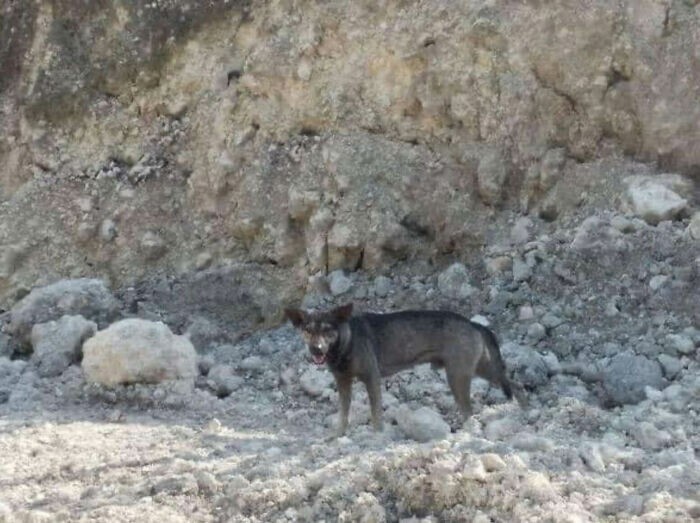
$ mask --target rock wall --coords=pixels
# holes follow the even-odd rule
[[[163,274],[185,274],[220,265],[253,267],[284,298],[301,296],[310,275],[340,268],[382,270],[399,261],[426,260],[436,263],[473,258],[499,224],[503,209],[534,213],[551,221],[583,203],[610,208],[625,175],[674,171],[690,178],[689,202],[697,202],[697,176],[700,171],[700,9],[696,0],[540,1],[351,2],[138,0],[42,0],[8,1],[0,15],[0,306],[6,307],[33,286],[63,277],[100,276],[119,288]]]

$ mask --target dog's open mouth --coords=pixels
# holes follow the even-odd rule
[[[326,355],[324,354],[312,354],[312,356],[313,362],[317,365],[323,365],[326,361]]]

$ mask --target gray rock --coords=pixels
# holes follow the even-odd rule
[[[665,275],[656,275],[651,278],[649,282],[649,286],[651,290],[655,291],[659,289],[668,281],[669,277]]]
[[[693,341],[690,337],[680,334],[669,334],[666,338],[666,345],[678,353],[682,355],[688,355],[694,352],[695,349],[695,345]]]
[[[207,383],[217,396],[224,397],[229,395],[240,387],[244,382],[243,378],[237,375],[231,366],[223,364],[219,364],[213,366],[209,371],[207,378]]]
[[[333,382],[333,378],[330,372],[324,368],[308,368],[299,378],[299,383],[302,390],[310,396],[315,397],[321,396],[326,390],[330,388]]]
[[[639,356],[627,351],[614,356],[602,370],[601,375],[603,387],[610,402],[615,405],[630,404],[636,404],[645,398],[644,388],[648,386],[658,389],[662,389],[664,385],[661,367],[658,362],[651,360],[644,356]]]
[[[99,236],[101,240],[107,243],[112,242],[116,238],[117,234],[117,230],[116,225],[114,221],[110,219],[105,219],[100,225],[99,232]]]
[[[198,352],[203,352],[210,348],[214,345],[219,344],[227,338],[226,333],[216,324],[205,317],[201,316],[194,316],[187,328],[184,334],[192,343]]]
[[[444,439],[450,432],[450,427],[437,412],[427,407],[422,407],[417,410],[413,411],[404,406],[400,410],[400,414],[396,417],[399,427],[407,436],[416,441],[421,442],[425,442],[438,439]]]
[[[43,377],[56,376],[61,374],[71,365],[80,361],[83,342],[96,333],[97,325],[93,322],[87,320],[81,316],[63,316],[58,320],[34,325],[31,332],[31,343],[33,347],[32,362],[37,368],[37,373]]]
[[[657,358],[662,367],[663,371],[665,377],[670,380],[675,378],[682,369],[682,365],[681,361],[677,358],[666,354],[660,354]]]
[[[196,353],[190,341],[184,336],[175,336],[163,322],[153,322],[140,319],[127,319],[115,323],[96,334],[83,345],[83,356],[82,367],[88,380],[107,386],[138,383],[151,384],[177,380],[184,382],[193,383],[197,374],[196,361]]]
[[[338,296],[344,294],[349,291],[353,284],[352,279],[347,276],[343,270],[337,270],[330,273],[328,277],[329,279],[329,285],[332,296]]]
[[[241,370],[252,371],[259,371],[264,369],[266,365],[265,361],[262,357],[255,355],[244,358],[246,359],[240,362],[239,367]]]
[[[521,282],[526,281],[530,279],[532,275],[532,270],[530,266],[524,261],[518,257],[513,259],[513,268],[512,266],[513,280],[516,282]]]
[[[532,229],[534,225],[531,219],[527,217],[519,217],[510,232],[510,239],[515,244],[524,244],[532,239]]]
[[[517,382],[526,387],[538,387],[546,384],[549,380],[549,367],[543,356],[529,347],[510,343],[504,343],[501,350],[506,366]]]
[[[376,296],[381,297],[386,297],[389,293],[391,289],[392,281],[391,279],[385,276],[378,276],[374,281],[374,292]]]
[[[154,261],[162,257],[167,251],[167,243],[161,236],[151,231],[148,231],[141,237],[139,246],[145,259],[149,261]]]
[[[477,174],[477,185],[479,195],[484,202],[489,205],[497,205],[502,198],[503,186],[508,174],[508,167],[500,151],[494,149],[486,152],[481,158],[478,165]]]
[[[473,294],[474,289],[470,284],[470,280],[468,272],[465,266],[460,263],[454,263],[439,275],[437,281],[438,289],[444,296],[455,299],[465,299]]]
[[[664,447],[670,443],[672,439],[671,435],[666,431],[657,429],[653,424],[647,421],[642,421],[637,426],[633,432],[633,437],[637,440],[641,447],[647,450],[658,450]]]
[[[693,215],[690,220],[687,229],[688,235],[692,238],[696,240],[700,240],[700,211],[696,211]]]
[[[687,206],[687,200],[681,197],[664,183],[650,176],[632,176],[624,180],[627,186],[622,202],[623,211],[630,212],[644,220],[651,225],[655,225],[662,221],[676,218]]]
[[[527,339],[532,343],[536,343],[543,339],[546,335],[546,329],[542,324],[535,322],[530,325],[527,330]]]
[[[32,327],[36,324],[56,320],[65,315],[79,315],[89,320],[94,321],[100,326],[105,325],[118,315],[119,303],[110,292],[102,280],[94,279],[75,279],[73,280],[62,280],[50,285],[34,289],[17,304],[10,312],[10,322],[7,327],[8,333],[15,335],[22,343],[28,343]]]

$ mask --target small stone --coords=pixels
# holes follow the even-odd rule
[[[511,229],[510,234],[511,241],[515,244],[524,244],[531,240],[532,236],[532,229],[534,225],[531,219],[527,217],[519,217]]]
[[[480,456],[481,461],[484,467],[487,472],[491,472],[504,470],[506,468],[506,464],[503,460],[498,454],[491,453],[487,453]]]
[[[693,215],[690,220],[689,224],[687,228],[687,231],[690,237],[696,240],[700,240],[700,211],[696,211]]]
[[[677,358],[666,354],[660,354],[657,358],[662,367],[664,375],[668,379],[674,379],[682,369],[682,365],[681,361]]]
[[[419,442],[425,442],[437,439],[444,439],[450,432],[450,427],[437,412],[427,407],[422,407],[415,411],[411,411],[405,406],[397,417],[398,425],[405,434],[412,439]]]
[[[695,349],[695,345],[692,339],[684,335],[676,334],[669,334],[666,338],[666,344],[678,353],[682,355],[689,355],[693,353]]]
[[[565,320],[549,312],[542,317],[541,322],[545,328],[550,329],[554,329],[565,323]]]
[[[153,261],[158,259],[166,253],[167,249],[167,245],[164,239],[154,232],[148,231],[142,237],[140,243],[140,247],[145,258],[147,260]]]
[[[112,241],[116,238],[117,234],[117,230],[116,225],[114,221],[110,219],[105,219],[101,224],[99,230],[99,235],[101,240],[108,243]]]
[[[195,263],[195,270],[203,270],[211,266],[213,260],[212,255],[208,252],[203,252],[196,256]]]
[[[529,321],[534,319],[534,311],[532,307],[528,305],[524,305],[519,308],[518,319],[520,321]]]
[[[392,281],[388,277],[382,276],[378,276],[374,281],[374,292],[376,296],[381,297],[385,297],[389,294],[391,287]]]
[[[322,395],[324,391],[330,388],[333,381],[332,374],[325,369],[310,368],[301,375],[299,379],[299,383],[302,390],[312,397],[318,397]]]
[[[513,261],[513,265],[512,269],[513,275],[513,280],[516,282],[521,282],[526,281],[530,279],[532,275],[532,268],[524,261],[517,256]]]
[[[649,287],[654,291],[658,290],[660,288],[666,283],[669,278],[665,275],[656,275],[651,278],[649,282]]]
[[[584,443],[579,450],[579,454],[584,463],[592,470],[599,473],[603,473],[605,470],[605,464],[599,446],[591,443]]]
[[[259,371],[265,369],[265,360],[259,356],[254,355],[246,358],[239,364],[239,368],[243,370],[252,371]]]
[[[488,274],[492,276],[496,276],[505,272],[511,270],[513,262],[511,256],[500,256],[492,258],[486,260],[485,265]]]
[[[611,226],[623,233],[630,233],[635,231],[635,226],[633,221],[623,216],[618,216],[613,217],[610,222]]]
[[[329,274],[329,285],[332,296],[338,296],[344,294],[349,291],[353,284],[352,279],[345,275],[344,271],[340,270],[336,270]]]
[[[218,364],[210,368],[207,377],[207,382],[210,387],[218,397],[226,397],[239,388],[244,382],[243,378],[237,375],[234,370],[230,365]]]
[[[546,335],[546,331],[545,327],[541,324],[536,322],[532,324],[528,327],[527,333],[527,337],[530,342],[536,343],[543,339]]]
[[[468,272],[465,266],[460,263],[454,263],[439,275],[437,281],[438,289],[444,296],[456,299],[466,299],[474,293],[474,289],[470,284],[470,280]]]
[[[214,434],[219,433],[222,429],[222,425],[220,421],[216,418],[212,418],[207,424],[205,428],[206,432],[212,433]]]

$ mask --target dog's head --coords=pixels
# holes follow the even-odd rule
[[[298,309],[285,309],[285,314],[295,327],[300,330],[312,356],[314,363],[321,365],[325,363],[329,352],[338,342],[342,325],[348,321],[352,313],[353,303],[348,304],[326,311],[311,312]]]

